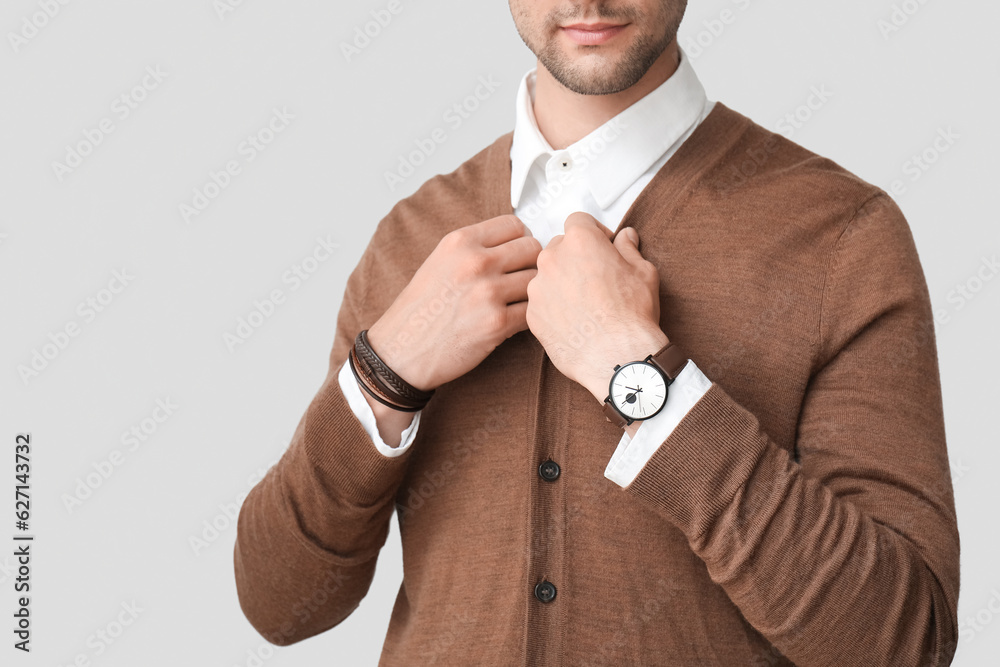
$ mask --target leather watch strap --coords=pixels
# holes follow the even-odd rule
[[[623,429],[628,426],[631,422],[623,417],[615,408],[607,398],[603,407],[603,411],[608,421],[615,425],[615,426]]]
[[[656,353],[650,356],[647,360],[658,366],[672,382],[683,369],[689,359],[674,343],[669,342]]]

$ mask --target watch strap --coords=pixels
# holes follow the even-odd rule
[[[626,418],[613,406],[610,394],[605,400],[603,407],[603,411],[608,421],[615,425],[615,426],[623,429],[630,425],[632,420]]]
[[[646,361],[652,362],[661,369],[670,381],[675,380],[687,363],[688,357],[682,352],[678,346],[671,342],[669,342],[656,353],[647,357]]]

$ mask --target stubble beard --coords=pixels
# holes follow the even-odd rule
[[[669,20],[665,7],[652,24],[664,26],[663,34],[644,33],[637,37],[618,58],[597,56],[603,46],[570,46],[575,50],[591,51],[594,56],[568,57],[561,44],[563,40],[558,25],[567,22],[566,18],[553,16],[547,17],[543,33],[551,36],[541,49],[522,38],[548,72],[562,85],[573,92],[583,95],[608,95],[628,89],[639,81],[677,35]],[[614,16],[602,16],[601,20],[633,23],[625,30],[634,30],[636,26],[649,25],[648,19],[634,12],[619,12]]]

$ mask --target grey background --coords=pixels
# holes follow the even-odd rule
[[[96,665],[252,665],[330,664],[376,665],[401,573],[401,553],[395,521],[367,599],[340,627],[295,646],[275,650],[254,632],[239,611],[231,566],[235,527],[226,516],[283,449],[323,378],[345,282],[381,217],[434,173],[448,172],[513,126],[517,81],[535,61],[516,34],[506,3],[400,0],[402,11],[349,63],[339,48],[387,2],[333,3],[249,0],[220,16],[211,0],[178,2],[70,1],[18,50],[9,41],[39,9],[39,0],[10,0],[2,9],[0,56],[0,302],[2,314],[0,515],[6,517],[0,540],[12,546],[14,434],[32,434],[33,648],[30,657],[12,649],[12,547],[0,547],[3,664],[66,665],[83,653]],[[769,128],[806,102],[814,85],[833,94],[791,138],[883,188],[900,179],[908,190],[897,198],[912,227],[935,309],[949,444],[962,537],[961,639],[956,665],[985,665],[1000,652],[1000,541],[998,537],[997,335],[1000,279],[975,284],[978,270],[1000,250],[994,209],[998,149],[995,27],[1000,21],[998,4],[962,0],[897,3],[919,10],[887,37],[878,28],[897,4],[884,0],[808,3],[789,0],[692,1],[680,33],[685,47],[700,34],[708,45],[692,60],[710,95]],[[383,174],[439,126],[448,140],[394,192]],[[202,213],[186,224],[177,209],[233,158],[243,169]],[[245,343],[230,352],[222,337],[275,288],[287,298]],[[115,128],[71,174],[59,181],[51,164],[107,117]],[[24,383],[17,370],[72,320],[81,329],[37,376]],[[277,106],[295,117],[251,163],[237,151],[241,141],[265,126]],[[443,122],[444,111],[473,92],[481,75],[501,84],[458,129]],[[340,246],[297,290],[281,279],[285,271],[311,254],[319,236]],[[124,461],[71,513],[62,500],[118,448]],[[120,434],[151,416],[158,398],[179,406],[134,452],[123,446]],[[100,295],[117,268],[135,277],[90,323],[76,310],[80,301]],[[143,611],[100,656],[90,637],[133,600]],[[915,181],[904,164],[949,127],[959,138]],[[158,65],[166,76],[124,120],[111,105]],[[732,21],[709,40],[706,25],[727,10]],[[220,526],[214,539],[194,549],[208,522]],[[981,288],[959,307],[956,284]]]

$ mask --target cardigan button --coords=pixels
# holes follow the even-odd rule
[[[556,587],[550,582],[546,581],[542,581],[535,586],[534,593],[535,597],[542,602],[545,603],[551,602],[556,596]]]
[[[560,468],[558,464],[550,459],[539,465],[538,472],[539,476],[543,479],[550,482],[554,481],[560,476]]]

